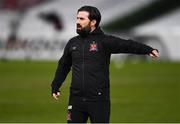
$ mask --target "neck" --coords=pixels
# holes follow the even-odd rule
[[[91,27],[91,32],[93,32],[96,28],[97,27]]]

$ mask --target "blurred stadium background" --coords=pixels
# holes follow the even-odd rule
[[[150,45],[156,48],[160,51],[160,58],[155,60],[149,57],[132,55],[113,55],[111,66],[111,97],[112,99],[111,122],[135,122],[137,123],[141,122],[148,123],[161,122],[165,123],[172,122],[180,122],[180,32],[180,0],[91,0],[0,0],[0,122],[58,122],[66,122],[66,115],[71,73],[63,85],[61,98],[59,102],[54,101],[51,97],[50,85],[54,75],[58,60],[61,56],[65,45],[69,39],[75,35],[77,9],[84,5],[92,5],[98,7],[102,14],[102,20],[101,25],[103,30],[107,33],[113,34],[127,39],[130,38],[142,43]]]

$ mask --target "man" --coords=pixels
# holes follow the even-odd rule
[[[70,123],[76,122],[77,123],[86,123],[89,116],[92,123],[99,123],[97,122],[105,123],[109,123],[110,113],[110,108],[109,75],[109,70],[110,58],[111,54],[116,53],[122,53],[145,54],[149,55],[152,57],[159,57],[159,54],[157,50],[145,45],[136,42],[131,40],[126,40],[109,35],[104,34],[99,25],[101,19],[101,15],[98,9],[94,7],[90,6],[83,6],[78,10],[77,15],[77,32],[79,35],[74,37],[70,39],[65,48],[63,55],[60,60],[56,72],[55,77],[52,83],[52,95],[57,101],[60,94],[59,89],[64,81],[72,66],[72,80],[70,88],[70,93],[68,111],[67,121]]]

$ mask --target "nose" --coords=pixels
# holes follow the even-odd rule
[[[76,22],[76,24],[79,24],[79,19],[77,19]]]

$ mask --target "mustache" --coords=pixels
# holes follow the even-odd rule
[[[77,28],[81,28],[83,27],[79,24],[77,24]]]

